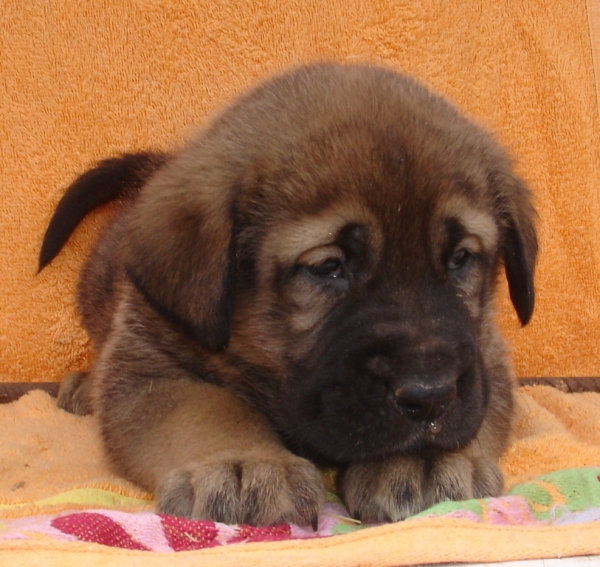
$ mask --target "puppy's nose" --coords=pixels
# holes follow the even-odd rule
[[[410,419],[416,421],[423,421],[428,420],[433,422],[441,418],[448,408],[449,404],[453,401],[457,393],[457,386],[455,381],[443,381],[431,382],[414,381],[407,382],[394,391],[394,396],[395,402],[399,409]]]

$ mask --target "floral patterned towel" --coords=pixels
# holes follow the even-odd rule
[[[332,494],[330,500],[324,507],[317,531],[289,524],[282,524],[259,528],[242,525],[232,526],[218,523],[165,516],[146,511],[133,513],[106,509],[91,509],[83,511],[67,511],[52,515],[42,515],[0,522],[0,540],[31,539],[42,536],[61,541],[84,541],[125,549],[167,552],[195,550],[231,544],[326,537],[370,528],[347,517],[347,513]],[[459,518],[494,525],[514,525],[545,526],[588,522],[600,520],[600,467],[565,470],[542,476],[532,481],[516,486],[504,497],[456,502],[443,502],[405,521],[411,522],[433,517]]]

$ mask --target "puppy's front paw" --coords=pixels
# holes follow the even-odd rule
[[[57,400],[58,407],[68,412],[78,415],[87,415],[93,413],[92,388],[92,378],[89,372],[78,371],[67,374],[63,379],[60,384]]]
[[[502,473],[495,462],[487,460],[472,460],[463,454],[444,454],[428,461],[414,456],[399,455],[375,462],[358,462],[349,466],[342,479],[342,489],[343,497],[351,515],[367,523],[378,523],[402,520],[427,508],[443,500],[461,500],[499,495],[503,485]]]
[[[237,456],[230,455],[204,462],[191,464],[184,468],[177,469],[168,474],[159,485],[156,496],[158,512],[186,517],[209,520],[232,524],[266,525],[282,522],[288,522],[316,527],[325,492],[321,472],[309,461],[290,454],[261,454],[250,453]]]

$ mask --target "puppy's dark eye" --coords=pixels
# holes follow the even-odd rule
[[[342,293],[348,291],[351,281],[351,276],[344,251],[337,245],[332,244],[328,245],[320,246],[308,250],[299,256],[296,261],[295,272],[303,277],[307,282],[321,290],[329,292]]]
[[[325,260],[317,264],[306,266],[306,270],[314,276],[322,278],[339,278],[343,276],[343,268],[341,260],[337,258],[328,258]]]
[[[448,269],[452,271],[457,271],[466,268],[474,260],[474,256],[468,249],[462,248],[455,251],[448,261]]]

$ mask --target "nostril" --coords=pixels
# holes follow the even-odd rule
[[[408,418],[415,421],[432,420],[436,420],[441,418],[447,410],[449,405],[456,396],[457,390],[456,382],[432,384],[428,384],[419,382],[405,385],[399,388],[394,391],[394,397],[396,405],[403,411]]]
[[[429,404],[418,404],[406,403],[402,402],[402,399],[396,398],[396,403],[400,408],[404,410],[405,414],[411,419],[415,421],[422,421],[428,418],[432,410],[432,406]]]

